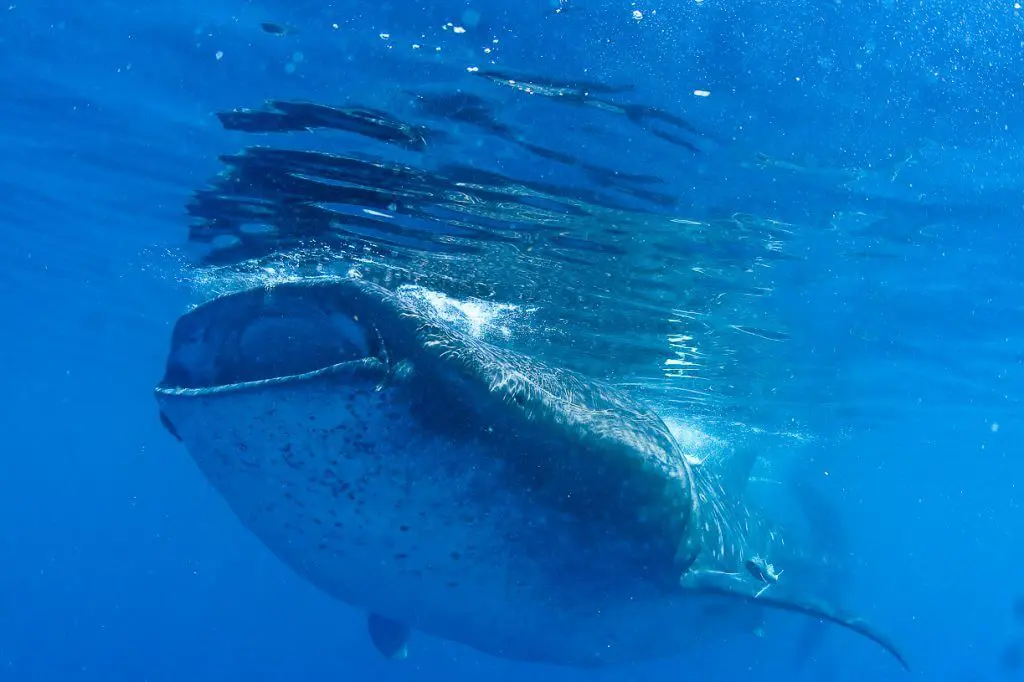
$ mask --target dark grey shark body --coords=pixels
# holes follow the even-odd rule
[[[660,417],[615,390],[460,333],[421,297],[349,279],[307,281],[221,297],[182,317],[176,326],[165,378],[156,390],[162,419],[242,521],[277,556],[320,589],[369,613],[374,642],[387,641],[387,655],[403,650],[394,635],[406,626],[505,658],[588,667],[672,656],[731,634],[753,605],[798,611],[836,622],[873,639],[903,661],[889,642],[857,620],[785,591],[784,580],[767,590],[743,566],[754,556],[771,559],[779,538],[745,512],[721,487],[728,478],[692,468]]]

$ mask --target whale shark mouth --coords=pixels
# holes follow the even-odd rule
[[[251,291],[226,299],[215,300],[195,310],[175,332],[164,378],[158,390],[166,392],[197,394],[229,391],[296,379],[349,366],[361,366],[383,372],[387,363],[387,356],[380,334],[373,325],[362,322],[359,314],[347,306],[345,297],[316,296],[317,290],[303,291],[281,288]]]

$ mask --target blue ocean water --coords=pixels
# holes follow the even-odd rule
[[[821,542],[841,556],[842,599],[900,642],[920,680],[1003,680],[1024,676],[1024,624],[1013,616],[1022,587],[1019,439],[1022,377],[1021,136],[1022,10],[1012,2],[796,2],[391,2],[60,3],[28,0],[0,8],[3,229],[7,237],[0,357],[4,360],[0,517],[0,680],[360,679],[631,680],[688,679],[905,679],[909,676],[863,642],[831,629],[800,661],[772,634],[730,657],[688,657],[605,671],[577,671],[494,660],[455,644],[417,636],[408,662],[384,662],[368,642],[361,614],[322,595],[278,562],[236,519],[159,422],[151,391],[162,373],[171,327],[181,312],[216,293],[307,274],[350,270],[389,285],[415,283],[455,299],[507,305],[508,344],[620,385],[655,406],[699,451],[711,441],[759,449],[758,486],[794,479],[824,504],[816,514]]]

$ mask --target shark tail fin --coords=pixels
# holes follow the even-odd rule
[[[763,584],[753,582],[735,574],[723,573],[712,571],[690,571],[681,579],[681,586],[686,592],[735,598],[766,607],[798,613],[830,622],[855,632],[873,641],[894,657],[906,671],[911,669],[903,654],[889,638],[876,630],[861,618],[843,612],[829,604],[812,599],[798,597],[782,592],[777,584],[766,590]]]

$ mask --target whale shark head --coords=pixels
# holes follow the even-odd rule
[[[465,336],[440,316],[427,299],[408,292],[394,293],[358,279],[332,279],[254,290],[217,299],[183,317],[175,328],[165,376],[157,391],[160,398],[206,398],[248,393],[330,377],[335,396],[342,401],[372,393],[389,405],[406,404],[410,418],[396,427],[410,430],[410,439],[423,432],[454,440],[475,428],[485,428],[492,441],[509,434],[524,451],[505,464],[525,478],[518,483],[562,497],[571,475],[572,494],[561,505],[577,514],[599,514],[614,522],[616,499],[635,523],[635,504],[656,524],[672,519],[671,548],[663,540],[656,543],[672,555],[671,581],[691,562],[688,533],[696,503],[691,470],[685,458],[675,450],[671,436],[653,413],[594,389],[572,373],[552,369]],[[576,441],[586,438],[586,447],[554,461],[546,448],[562,439]],[[634,488],[624,492],[617,475],[633,482]],[[663,518],[654,514],[659,503]]]
[[[389,370],[388,348],[393,348],[408,340],[409,328],[397,319],[396,310],[377,299],[361,296],[362,288],[356,285],[339,291],[287,286],[251,290],[231,296],[219,298],[183,317],[175,327],[171,351],[160,390],[195,395],[244,390],[274,382],[283,382],[345,366],[361,376],[383,379]],[[390,333],[386,345],[380,329]]]
[[[156,390],[161,422],[183,445],[244,525],[293,570],[327,593],[368,613],[372,641],[390,658],[405,656],[404,636],[413,628],[506,658],[580,666],[606,665],[669,656],[696,644],[713,624],[696,602],[708,598],[802,613],[835,622],[874,640],[899,657],[893,645],[862,622],[786,587],[786,576],[761,555],[771,548],[721,484],[734,476],[695,469],[658,415],[610,387],[483,341],[458,329],[423,297],[404,290],[393,292],[359,279],[323,279],[254,289],[217,298],[184,315],[176,324],[164,376]]]

